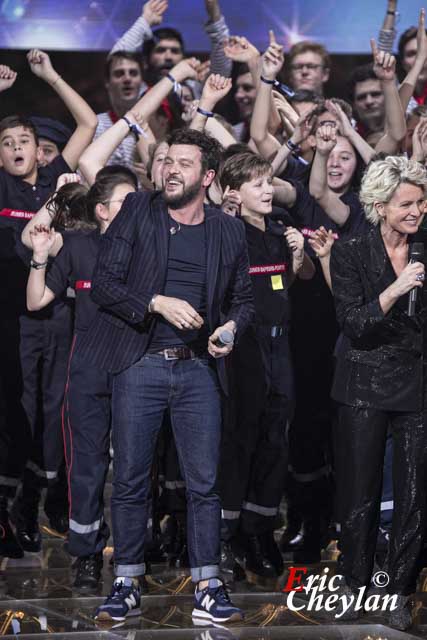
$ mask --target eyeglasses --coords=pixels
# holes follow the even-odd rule
[[[382,96],[382,92],[378,90],[374,91],[369,91],[361,93],[355,96],[355,101],[363,101],[367,99],[370,95],[373,98],[378,98]]]
[[[324,65],[323,64],[307,63],[302,63],[300,64],[291,64],[290,66],[291,70],[296,71],[301,71],[305,68],[308,70],[313,71],[323,67]]]
[[[181,47],[175,46],[158,46],[154,48],[154,53],[162,54],[168,52],[168,51],[173,54],[176,55],[183,53]]]

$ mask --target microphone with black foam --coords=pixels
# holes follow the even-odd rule
[[[409,263],[424,262],[424,243],[416,242],[410,245],[409,254]],[[408,314],[409,317],[413,317],[415,314],[416,303],[417,299],[418,287],[414,287],[409,291]]]

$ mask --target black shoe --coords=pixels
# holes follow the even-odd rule
[[[412,623],[412,617],[410,604],[408,596],[398,595],[397,597],[396,608],[388,613],[388,624],[392,627],[399,630],[404,631],[411,627]]]
[[[75,564],[76,576],[73,585],[74,588],[79,589],[96,589],[100,581],[103,564],[103,559],[102,552],[78,558]]]
[[[262,578],[275,579],[279,576],[271,563],[264,555],[262,551],[259,539],[257,536],[251,536],[247,538],[247,546],[245,558],[245,570]]]
[[[58,513],[54,514],[49,514],[48,516],[50,528],[59,533],[60,534],[66,534],[69,529],[69,518],[68,513]]]
[[[244,558],[243,554],[236,554],[233,543],[229,541],[221,543],[221,552],[220,569],[222,573],[231,574],[233,578],[233,580],[238,581],[245,579],[245,573],[243,568],[244,562]]]
[[[274,531],[270,531],[265,533],[258,536],[261,548],[262,553],[264,558],[266,558],[276,571],[277,576],[279,576],[283,573],[284,567],[283,558],[278,546],[275,540],[274,535]]]
[[[7,498],[0,498],[0,556],[5,557],[18,559],[24,557],[24,552],[15,535],[10,525],[7,507]]]
[[[22,495],[15,499],[11,511],[11,519],[15,525],[16,529],[16,536],[23,549],[28,552],[40,552],[42,545],[42,538],[38,523],[38,510],[40,493],[37,489],[33,491],[28,491],[26,495]]]

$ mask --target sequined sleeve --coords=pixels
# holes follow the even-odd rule
[[[380,305],[378,296],[370,300],[365,299],[363,284],[361,273],[367,266],[362,264],[355,249],[356,241],[338,242],[332,248],[330,266],[333,292],[338,322],[344,334],[352,339],[362,339],[368,336],[383,320],[385,316]]]

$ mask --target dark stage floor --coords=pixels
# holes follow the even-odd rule
[[[192,622],[192,587],[186,570],[171,570],[160,564],[152,566],[152,575],[147,576],[149,594],[143,597],[141,617],[133,617],[120,626],[108,627],[97,625],[91,616],[95,608],[109,591],[113,577],[109,562],[113,549],[107,548],[105,555],[103,583],[96,594],[75,593],[71,587],[73,579],[71,560],[63,547],[64,540],[54,535],[44,527],[44,540],[42,553],[28,554],[21,560],[0,559],[0,635],[5,637],[44,638],[50,635],[54,638],[81,640],[93,640],[97,638],[136,640],[140,639],[161,640],[171,639],[228,640],[235,638],[242,640],[280,639],[289,640],[321,639],[328,640],[408,640],[415,637],[427,639],[427,593],[423,593],[424,575],[420,581],[420,591],[415,600],[414,625],[407,634],[390,629],[381,613],[365,614],[356,624],[334,622],[330,614],[291,611],[286,605],[286,596],[280,591],[288,575],[286,570],[279,584],[262,587],[249,585],[244,581],[229,584],[234,602],[245,610],[245,622],[225,627],[195,627]],[[334,572],[336,552],[331,544],[321,563],[311,569],[318,575],[327,567]]]

